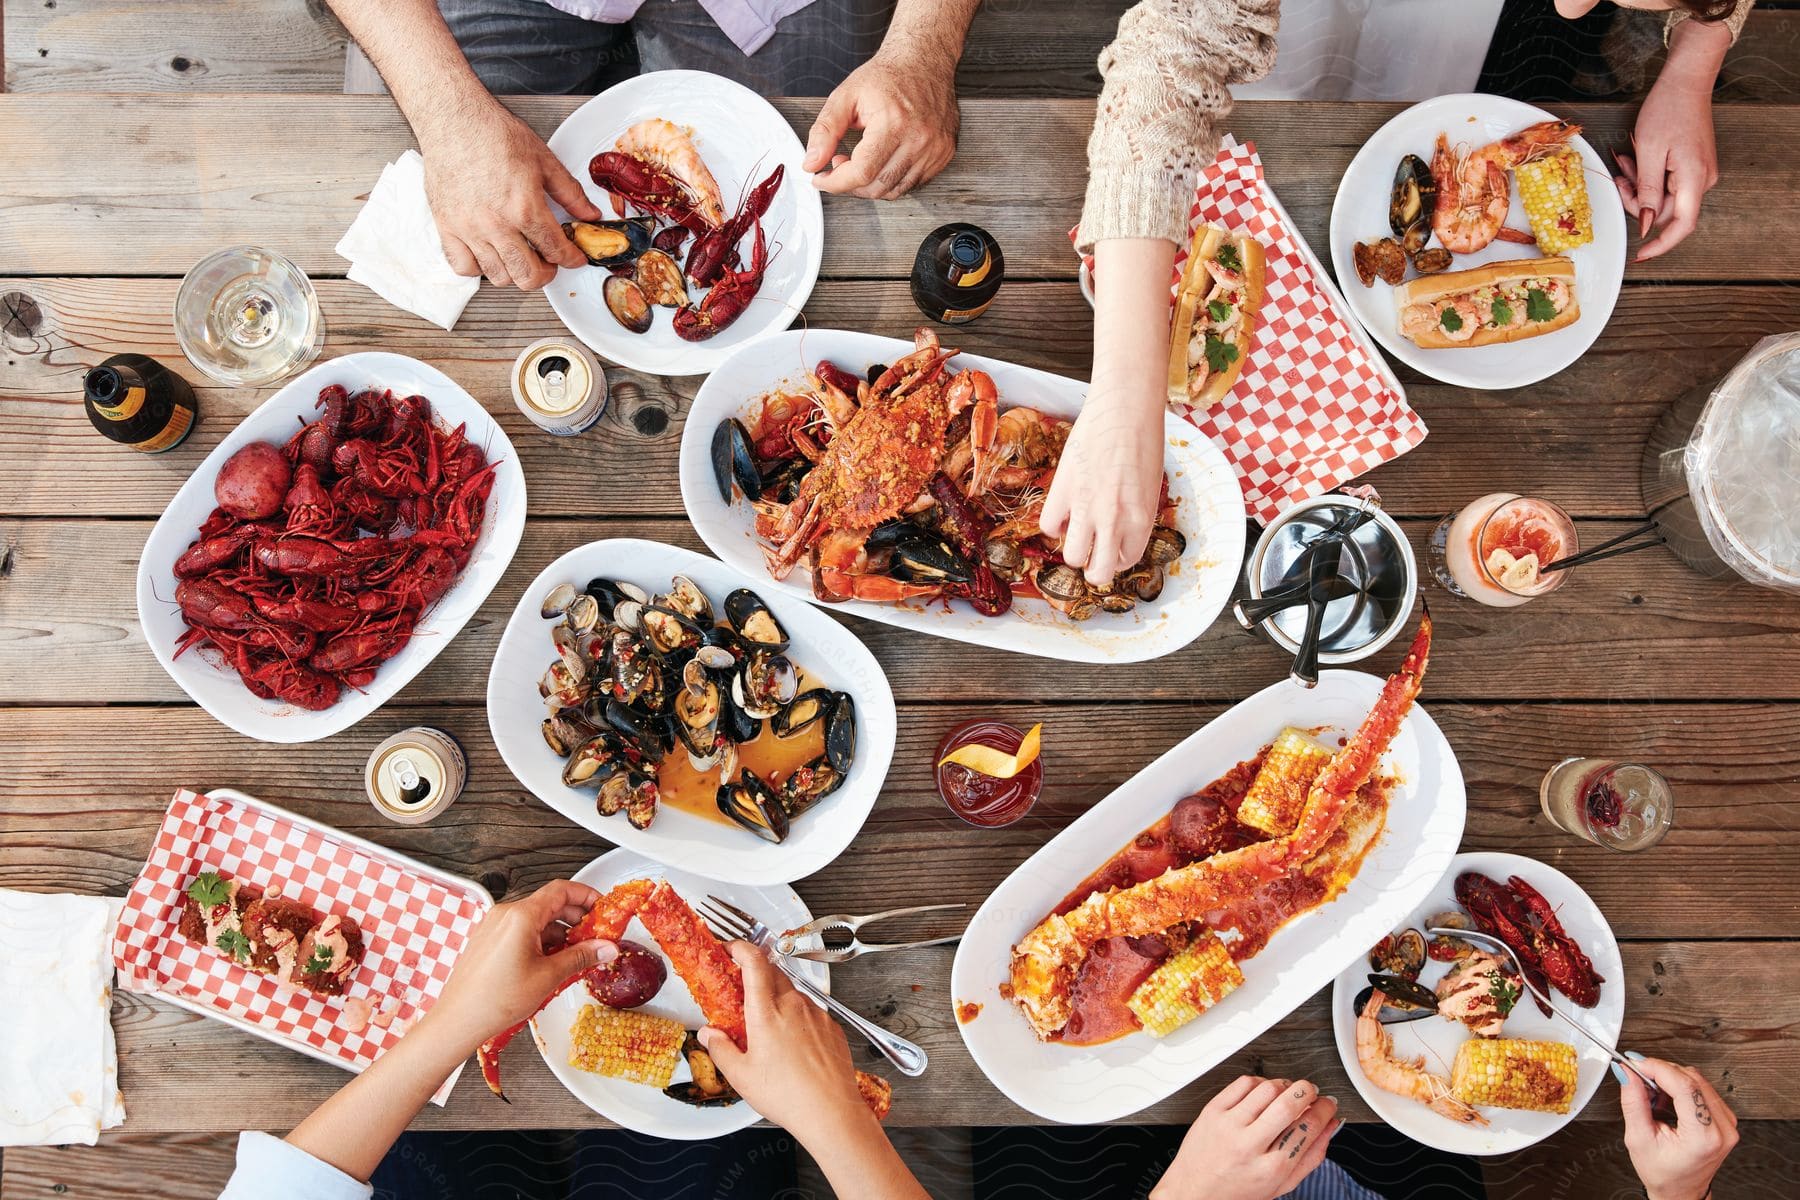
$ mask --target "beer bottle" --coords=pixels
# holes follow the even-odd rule
[[[929,318],[949,325],[971,322],[985,311],[1000,288],[1004,274],[1004,259],[998,243],[985,231],[971,223],[951,223],[934,230],[918,248],[910,286],[915,303]]]
[[[188,382],[153,359],[140,354],[124,353],[112,356],[86,374],[84,381],[84,407],[93,426],[108,439],[144,453],[159,453],[176,447],[188,436],[198,417],[196,400]]]

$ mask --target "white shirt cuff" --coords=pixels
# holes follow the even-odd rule
[[[358,1181],[339,1169],[282,1140],[260,1131],[244,1131],[240,1135],[234,1172],[218,1200],[370,1200],[374,1191],[370,1184]]]

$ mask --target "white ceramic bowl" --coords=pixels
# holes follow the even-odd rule
[[[639,1133],[680,1140],[702,1140],[726,1135],[754,1124],[760,1117],[746,1101],[720,1107],[697,1107],[672,1099],[651,1086],[590,1073],[569,1065],[570,1031],[584,1005],[595,1003],[584,987],[576,986],[556,997],[532,1022],[533,1037],[548,1067],[574,1096],[603,1117]],[[812,920],[812,914],[792,888],[782,884],[752,886],[724,883],[661,866],[621,848],[602,855],[572,877],[603,892],[623,881],[636,878],[667,879],[691,906],[697,906],[711,894],[758,916],[774,930],[793,928]],[[656,997],[637,1011],[678,1020],[689,1030],[701,1029],[705,1021],[687,986],[670,966],[666,982]],[[829,992],[829,973],[826,965],[805,961],[798,964],[812,983]],[[660,950],[645,928],[634,918],[624,936],[660,955]],[[685,1068],[677,1068],[677,1081],[689,1079]]]
[[[487,697],[490,730],[502,757],[519,781],[553,809],[599,836],[668,866],[750,886],[786,882],[817,872],[838,856],[860,830],[879,793],[896,745],[898,713],[885,675],[871,653],[845,628],[809,607],[708,557],[676,547],[635,539],[608,539],[578,547],[553,562],[526,589],[504,631],[490,674]],[[856,703],[857,747],[852,769],[842,786],[792,823],[790,837],[778,846],[736,826],[662,805],[649,829],[637,830],[620,814],[603,817],[596,810],[594,790],[570,788],[561,781],[564,762],[544,742],[540,726],[547,713],[536,684],[555,656],[549,636],[554,623],[540,616],[544,597],[564,581],[580,588],[597,575],[634,582],[653,595],[666,590],[674,574],[689,575],[717,607],[734,589],[748,586],[764,598],[793,641],[788,653],[795,664],[833,690],[847,692]]]
[[[1365,289],[1357,278],[1352,255],[1356,242],[1391,236],[1387,213],[1392,181],[1401,158],[1410,152],[1430,163],[1439,131],[1474,149],[1555,115],[1515,100],[1480,93],[1440,96],[1410,107],[1387,122],[1362,147],[1342,176],[1331,214],[1329,232],[1333,268],[1355,316],[1390,354],[1426,375],[1452,385],[1486,389],[1521,387],[1558,373],[1584,354],[1609,321],[1622,283],[1626,250],[1625,215],[1609,170],[1585,138],[1576,137],[1571,143],[1583,160],[1593,217],[1594,241],[1567,254],[1574,264],[1581,317],[1565,329],[1511,343],[1456,349],[1422,349],[1399,333],[1394,288],[1378,279]],[[1502,259],[1539,257],[1537,248],[1497,240],[1478,253],[1456,256],[1452,270],[1462,270]],[[1507,226],[1530,229],[1515,181]]]
[[[1189,644],[1210,626],[1232,594],[1243,557],[1245,530],[1243,495],[1225,455],[1204,435],[1179,417],[1165,415],[1166,467],[1172,496],[1178,499],[1177,524],[1188,543],[1158,600],[1122,614],[1099,613],[1084,622],[1073,622],[1038,600],[1020,600],[1002,617],[984,617],[962,602],[927,607],[854,601],[830,606],[837,611],[957,641],[1074,662],[1132,662],[1161,657]],[[769,578],[747,503],[723,501],[711,466],[710,447],[714,431],[725,418],[741,416],[756,399],[785,380],[801,379],[821,357],[859,374],[871,363],[890,362],[914,348],[908,341],[846,331],[812,329],[780,334],[739,350],[705,381],[689,412],[681,446],[680,473],[683,502],[694,526],[713,553],[752,579],[756,588],[816,603],[808,576],[801,569],[780,583]],[[1029,406],[1071,420],[1079,413],[1088,386],[1075,380],[971,354],[961,354],[951,362],[956,369],[981,369],[995,378],[1002,408]]]
[[[770,253],[762,286],[744,314],[707,342],[684,342],[672,330],[673,309],[655,308],[652,328],[640,336],[625,330],[607,310],[600,292],[611,272],[592,266],[561,269],[544,291],[553,309],[570,331],[601,356],[644,373],[678,376],[710,372],[737,347],[790,326],[809,297],[821,266],[824,231],[820,196],[801,165],[806,150],[784,117],[756,93],[730,80],[701,71],[674,70],[636,76],[595,97],[569,115],[546,143],[609,220],[616,216],[605,193],[592,180],[587,166],[595,154],[612,149],[617,138],[637,122],[657,116],[692,129],[696,146],[718,184],[728,213],[734,212],[743,195],[783,163],[786,177],[762,222]],[[747,238],[740,248],[747,268],[752,240]],[[553,206],[560,221],[569,215],[558,206]]]
[[[180,488],[149,535],[137,570],[137,610],[147,644],[178,685],[199,705],[226,726],[257,740],[285,743],[309,742],[340,732],[372,713],[419,673],[448,644],[498,583],[519,544],[526,516],[526,482],[508,436],[469,393],[436,368],[399,354],[363,351],[320,363],[290,381],[228,434]],[[300,426],[321,416],[315,405],[320,389],[338,383],[352,392],[367,388],[391,389],[396,395],[423,394],[430,402],[436,418],[450,427],[466,423],[468,436],[497,467],[476,552],[455,584],[421,620],[406,647],[384,664],[366,691],[346,689],[336,705],[319,713],[251,694],[234,672],[209,660],[210,653],[195,649],[173,658],[177,641],[187,629],[174,598],[173,562],[195,539],[198,528],[215,507],[214,483],[224,461],[252,440],[284,444]]]
[[[1487,1126],[1462,1125],[1416,1102],[1372,1086],[1365,1077],[1356,1056],[1354,997],[1368,985],[1369,965],[1363,957],[1344,970],[1332,989],[1332,1018],[1335,1041],[1347,1073],[1358,1092],[1383,1121],[1415,1141],[1455,1154],[1490,1155],[1520,1150],[1543,1140],[1573,1120],[1593,1097],[1611,1063],[1599,1049],[1557,1019],[1540,1013],[1529,994],[1522,994],[1505,1024],[1503,1036],[1568,1042],[1579,1054],[1577,1092],[1569,1115],[1482,1108]],[[1554,1003],[1607,1043],[1617,1045],[1625,1009],[1624,970],[1616,939],[1602,913],[1582,889],[1560,871],[1527,857],[1503,853],[1459,853],[1431,892],[1392,928],[1421,928],[1437,913],[1459,909],[1452,890],[1458,874],[1477,871],[1502,883],[1515,874],[1540,891],[1556,910],[1565,930],[1575,938],[1604,978],[1597,1007],[1582,1010],[1557,991],[1550,994]],[[1423,1019],[1388,1026],[1397,1058],[1423,1057],[1425,1069],[1448,1079],[1457,1046],[1471,1036],[1465,1025],[1445,1019]],[[1448,969],[1442,964],[1428,961],[1419,983],[1431,988]]]
[[[978,1066],[1004,1095],[1032,1113],[1060,1122],[1090,1124],[1126,1118],[1189,1084],[1247,1044],[1327,984],[1421,903],[1449,864],[1462,834],[1465,811],[1464,783],[1454,753],[1429,715],[1415,706],[1385,755],[1384,765],[1398,775],[1383,833],[1344,892],[1333,901],[1294,919],[1243,965],[1245,982],[1216,1006],[1162,1040],[1140,1032],[1094,1047],[1041,1042],[1000,989],[1007,982],[1011,948],[1078,883],[1183,799],[1253,755],[1287,725],[1350,733],[1371,709],[1384,681],[1357,671],[1326,671],[1312,691],[1286,680],[1264,689],[1198,730],[1107,796],[1018,867],[985,901],[964,934],[951,971],[951,1004],[980,1003],[980,1014],[957,1027]]]

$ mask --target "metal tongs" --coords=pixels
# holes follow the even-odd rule
[[[1428,927],[1423,932],[1429,937],[1445,937],[1458,939],[1487,950],[1501,958],[1509,966],[1521,985],[1548,1011],[1579,1032],[1602,1051],[1616,1067],[1630,1072],[1646,1087],[1653,1118],[1672,1126],[1676,1124],[1676,1113],[1671,1098],[1635,1067],[1632,1061],[1553,1003],[1548,995],[1531,982],[1514,950],[1498,937],[1474,930],[1443,927]]]
[[[773,941],[773,949],[779,955],[831,964],[845,962],[869,953],[909,949],[960,941],[961,933],[902,943],[865,943],[858,938],[857,932],[862,926],[877,921],[920,913],[965,908],[963,903],[908,907],[864,916],[828,915],[778,935]],[[840,929],[851,935],[848,944],[833,946],[826,942],[825,933]],[[817,947],[804,945],[806,939],[817,936],[820,943]]]

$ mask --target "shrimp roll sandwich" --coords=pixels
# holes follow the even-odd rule
[[[1249,355],[1258,312],[1265,298],[1266,259],[1263,246],[1253,237],[1206,224],[1196,231],[1176,299],[1168,382],[1170,402],[1206,410],[1227,394],[1240,376]]]
[[[1494,262],[1477,268],[1425,276],[1395,288],[1400,332],[1423,349],[1444,349],[1491,345],[1516,341],[1561,329],[1580,319],[1573,262],[1562,256]]]

